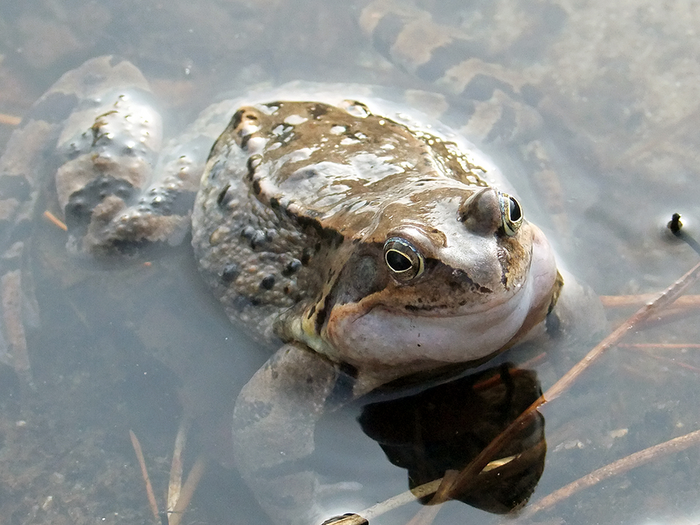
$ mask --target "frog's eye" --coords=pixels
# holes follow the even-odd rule
[[[384,247],[384,258],[387,266],[396,280],[403,283],[411,280],[421,275],[424,270],[424,258],[416,248],[409,242],[403,238],[392,237],[385,242]]]
[[[523,220],[523,215],[521,206],[516,198],[505,193],[498,192],[501,211],[502,225],[504,231],[507,236],[514,236],[522,224]]]

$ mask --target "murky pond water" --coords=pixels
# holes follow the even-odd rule
[[[74,0],[0,2],[0,114],[20,117],[61,74],[98,55],[118,54],[141,68],[166,110],[166,127],[177,131],[223,92],[243,93],[260,84],[276,85],[289,80],[370,83],[395,88],[401,102],[406,90],[432,91],[447,97],[436,105],[457,108],[441,117],[457,129],[470,97],[513,92],[543,120],[513,152],[491,151],[506,170],[521,171],[533,132],[562,188],[554,203],[545,203],[532,181],[512,180],[522,194],[524,207],[558,247],[564,266],[602,295],[644,294],[663,289],[696,263],[699,255],[661,232],[673,212],[681,212],[690,233],[698,236],[700,180],[697,174],[700,6],[693,2],[587,1],[360,2],[230,1],[104,3]],[[34,225],[31,260],[41,321],[28,335],[33,390],[6,365],[0,370],[0,524],[147,523],[152,520],[141,475],[129,437],[130,428],[139,437],[161,510],[178,422],[192,419],[185,455],[186,471],[200,455],[210,459],[184,523],[264,523],[268,520],[233,467],[226,435],[236,394],[269,354],[232,327],[199,279],[188,246],[148,260],[105,267],[66,255],[64,233],[38,215]],[[621,458],[700,428],[696,399],[700,396],[698,309],[682,317],[638,329],[593,365],[572,389],[542,409],[511,454],[531,453],[504,484],[493,480],[442,507],[435,522],[501,523],[501,513],[530,496],[530,506],[564,485]],[[412,392],[413,398],[384,393],[324,417],[316,431],[317,449],[310,463],[337,492],[326,501],[335,513],[357,512],[407,489],[407,468],[415,485],[431,479],[431,470],[462,467],[521,410],[565,373],[590,348],[584,345],[540,353],[537,348],[515,349],[441,392]],[[700,518],[699,448],[692,447],[612,477],[520,521],[524,523],[694,523]],[[373,525],[406,523],[421,507],[415,502],[372,520]],[[482,78],[461,92],[468,59]],[[0,120],[0,150],[4,151],[14,124]],[[611,328],[634,309],[608,309]],[[459,434],[460,440],[446,444],[445,434]],[[429,453],[417,445],[438,442]]]

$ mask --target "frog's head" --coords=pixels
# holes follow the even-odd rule
[[[306,322],[305,333],[316,332],[316,349],[333,358],[366,369],[370,367],[415,370],[482,360],[511,346],[522,339],[543,321],[557,288],[557,270],[551,248],[540,230],[524,219],[520,205],[514,197],[489,187],[464,186],[454,181],[414,187],[410,195],[384,205],[370,231],[363,231],[363,237],[345,240],[340,271]]]

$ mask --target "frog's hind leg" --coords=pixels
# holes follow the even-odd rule
[[[278,523],[320,523],[317,499],[320,487],[316,473],[303,466],[303,461],[314,451],[314,430],[326,407],[326,401],[332,392],[340,373],[337,366],[307,349],[289,344],[284,346],[253,376],[240,393],[234,410],[233,427],[234,453],[239,470],[267,513]]]

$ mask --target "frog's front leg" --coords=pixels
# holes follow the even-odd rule
[[[316,497],[320,486],[316,475],[301,463],[314,451],[314,430],[326,407],[326,401],[342,373],[337,365],[301,345],[286,344],[276,352],[242,389],[235,406],[233,421],[234,454],[242,475],[267,513],[278,523],[313,523],[320,520]]]

